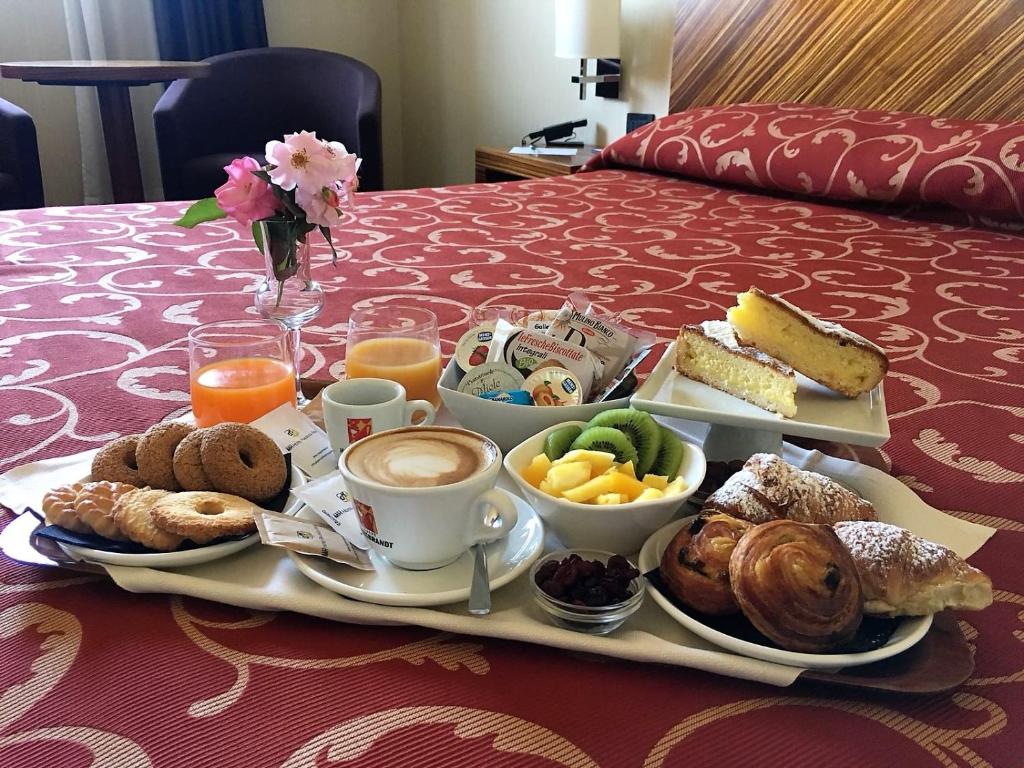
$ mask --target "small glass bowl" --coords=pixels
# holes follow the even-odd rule
[[[606,564],[614,553],[596,550],[573,549],[555,552],[538,559],[531,569],[529,576],[535,601],[548,615],[555,625],[568,629],[594,635],[608,634],[622,625],[643,603],[645,591],[645,581],[642,573],[629,583],[633,594],[627,600],[605,606],[593,607],[576,605],[553,598],[542,590],[536,581],[536,574],[545,563],[554,560],[559,562],[573,553],[586,560],[598,560]],[[631,566],[637,567],[632,561],[628,561]]]

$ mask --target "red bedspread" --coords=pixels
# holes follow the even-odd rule
[[[877,340],[893,360],[885,385],[893,437],[883,449],[894,473],[936,507],[1000,529],[973,561],[992,575],[997,591],[995,606],[964,618],[964,630],[977,648],[977,671],[957,692],[918,699],[803,687],[782,691],[686,670],[584,657],[535,646],[437,635],[420,629],[342,626],[298,615],[261,615],[180,598],[130,595],[97,578],[31,569],[0,558],[0,766],[33,766],[102,766],[307,765],[819,766],[824,765],[1017,765],[1024,751],[1020,547],[1024,540],[1024,237],[752,194],[637,171],[607,170],[551,180],[361,195],[359,221],[338,235],[340,262],[332,269],[327,248],[319,248],[315,275],[329,291],[326,311],[305,332],[307,375],[339,377],[343,371],[345,321],[354,305],[419,303],[438,312],[447,355],[477,304],[557,305],[576,288],[668,341],[682,323],[722,316],[737,292],[755,284]],[[0,213],[0,472],[35,459],[87,450],[187,407],[185,338],[190,326],[247,312],[259,262],[244,232],[224,222],[185,232],[170,225],[185,205],[170,203]]]

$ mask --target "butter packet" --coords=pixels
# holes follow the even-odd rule
[[[369,545],[362,532],[352,499],[344,483],[340,470],[335,471],[293,489],[293,494],[305,504],[334,530],[358,548],[367,549]]]
[[[326,432],[314,423],[308,416],[289,404],[284,404],[252,422],[251,426],[255,427],[269,436],[284,453],[292,453],[292,462],[311,478],[317,478],[332,472],[336,467],[334,454]]]
[[[519,371],[524,377],[543,367],[560,366],[572,372],[579,381],[582,399],[586,400],[595,381],[599,379],[602,367],[600,361],[584,347],[533,331],[525,330],[503,320],[498,320],[488,356],[488,362],[497,361],[510,365]]]
[[[346,564],[361,570],[376,570],[368,553],[355,547],[344,537],[327,527],[293,517],[263,510],[256,510],[254,517],[261,540],[266,545],[282,547],[296,552],[324,557],[336,562]]]

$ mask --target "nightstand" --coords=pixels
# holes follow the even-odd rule
[[[572,174],[578,171],[586,161],[595,155],[596,146],[586,145],[578,149],[575,155],[531,155],[510,153],[507,147],[477,147],[475,153],[476,182],[496,182],[549,177]]]

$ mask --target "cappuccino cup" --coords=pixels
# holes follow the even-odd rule
[[[459,558],[475,542],[507,534],[517,524],[517,511],[508,495],[494,488],[501,469],[501,449],[487,437],[461,428],[437,426],[411,426],[374,434],[348,446],[339,460],[339,468],[354,504],[361,530],[372,548],[396,566],[419,571],[441,567]]]
[[[432,425],[435,415],[435,408],[428,400],[406,400],[406,390],[401,384],[387,379],[371,378],[361,378],[338,381],[324,388],[322,396],[324,420],[330,442],[336,458],[351,444],[372,434],[412,424],[413,416],[418,412],[425,414],[415,425]]]

